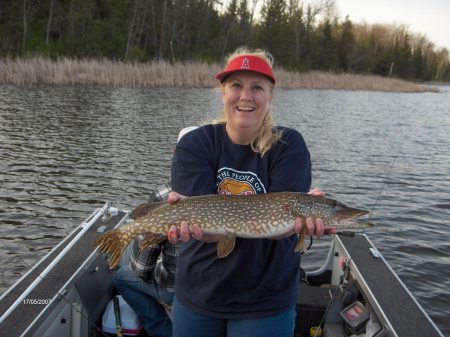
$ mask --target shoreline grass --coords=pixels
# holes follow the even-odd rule
[[[39,85],[92,85],[118,87],[168,87],[209,88],[218,86],[214,74],[221,70],[221,65],[193,62],[178,63],[172,64],[165,61],[155,61],[144,63],[116,61],[105,59],[101,60],[61,58],[54,60],[42,57],[35,57],[27,59],[0,59],[0,85],[30,86]],[[373,75],[364,75],[344,73],[340,74],[320,71],[312,71],[304,73],[292,72],[279,68],[274,70],[277,80],[277,87],[289,89],[323,89],[396,92],[439,92],[438,88],[429,85],[416,83],[394,78],[389,78]]]

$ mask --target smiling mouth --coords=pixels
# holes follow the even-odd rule
[[[251,112],[255,110],[255,108],[254,107],[238,106],[237,105],[236,110],[237,110],[241,112]]]

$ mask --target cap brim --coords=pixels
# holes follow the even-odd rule
[[[218,73],[215,77],[221,82],[225,81],[227,77],[236,72],[243,71],[257,73],[266,76],[271,82],[275,83],[275,78],[273,75],[272,70],[269,64],[264,60],[256,56],[252,55],[241,55],[231,60],[223,71]]]
[[[247,69],[238,69],[240,70],[224,71],[219,73],[215,75],[215,78],[219,80],[222,84],[226,79],[228,77],[232,74],[238,72],[250,72],[260,74],[266,76],[271,82],[275,83],[275,79],[274,77],[270,75],[259,71]]]

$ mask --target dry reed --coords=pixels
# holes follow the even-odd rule
[[[43,57],[34,57],[29,59],[6,59],[0,60],[0,84],[22,86],[30,86],[43,84],[52,85],[87,85],[137,87],[143,86],[152,87],[214,87],[218,85],[213,75],[221,69],[220,65],[194,62],[178,63],[172,64],[165,61],[155,61],[144,63],[115,61],[106,59],[101,60],[61,58],[54,61]],[[304,88],[311,89],[362,90],[397,92],[414,92],[439,91],[435,87],[427,86],[401,80],[371,75],[337,74],[328,72],[312,71],[305,73],[291,72],[281,69],[276,69],[277,87],[292,89]]]

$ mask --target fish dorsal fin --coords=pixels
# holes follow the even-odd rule
[[[307,251],[305,244],[304,244],[306,236],[306,230],[307,230],[305,221],[303,221],[303,224],[301,232],[297,241],[296,245],[294,249],[295,252],[298,252],[302,250],[305,254]]]
[[[160,202],[148,202],[150,203],[145,203],[141,204],[134,209],[131,213],[131,218],[135,220],[149,213],[155,209],[166,203]]]
[[[167,239],[167,236],[159,234],[150,233],[146,233],[145,236],[145,237],[139,244],[139,249],[142,250],[153,245],[158,244],[162,242]]]
[[[217,244],[217,254],[219,258],[222,258],[228,256],[233,250],[235,246],[236,236],[231,233],[221,237]]]

